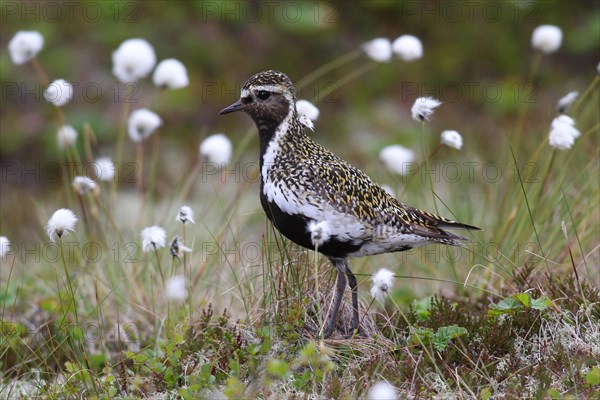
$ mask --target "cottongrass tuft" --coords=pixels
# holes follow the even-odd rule
[[[171,242],[170,248],[170,252],[173,257],[176,257],[180,259],[183,257],[184,253],[188,253],[192,251],[189,247],[185,246],[181,239],[177,236],[175,236]]]
[[[368,400],[398,400],[398,395],[395,387],[385,381],[380,381],[375,384],[369,391],[367,397]]]
[[[188,223],[192,223],[195,224],[194,217],[194,213],[192,209],[188,206],[186,205],[182,205],[184,206],[181,206],[176,217],[176,221],[180,221],[184,224]]]
[[[60,149],[63,149],[72,145],[75,143],[78,135],[77,131],[70,125],[63,125],[58,129],[57,134],[57,142]]]
[[[555,149],[564,150],[570,149],[574,144],[575,139],[579,137],[581,134],[577,128],[575,128],[575,122],[571,117],[564,115],[560,115],[553,120],[549,135],[549,145]]]
[[[67,235],[70,231],[74,231],[74,227],[78,219],[72,211],[68,209],[63,208],[56,211],[54,213],[49,220],[46,227],[46,232],[51,241],[54,242],[58,236],[58,238],[62,238],[63,235]]]
[[[50,83],[46,88],[44,92],[44,98],[50,103],[57,107],[63,106],[71,100],[73,96],[73,86],[68,82],[63,79],[59,79]]]
[[[329,222],[325,221],[315,222],[317,221],[311,221],[308,226],[308,231],[310,232],[313,245],[317,246],[321,246],[330,239],[331,235],[331,228]]]
[[[158,226],[154,225],[145,228],[141,231],[142,247],[143,252],[148,252],[159,249],[164,247],[166,243],[166,233],[164,229]]]
[[[394,273],[387,269],[382,268],[372,276],[373,285],[370,290],[371,296],[375,299],[382,303],[385,301],[386,296],[388,296],[394,281]]]
[[[231,141],[222,133],[218,133],[209,136],[203,140],[199,147],[199,153],[202,158],[206,158],[208,162],[215,163],[219,168],[223,167],[229,163],[233,152],[233,147]]]
[[[154,71],[152,79],[154,84],[160,88],[177,89],[187,87],[189,83],[187,71],[184,65],[178,60],[170,58],[172,59],[165,59],[159,63]]]
[[[0,236],[0,258],[5,256],[7,253],[9,249],[10,244],[10,240],[5,236]]]
[[[394,40],[392,44],[392,48],[393,52],[399,56],[399,58],[405,61],[412,61],[421,58],[423,55],[423,47],[421,41],[415,36],[406,34],[401,36]]]
[[[10,56],[14,64],[21,65],[36,57],[37,54],[43,49],[44,43],[44,38],[38,31],[18,31],[8,44],[8,48]]]
[[[566,113],[571,105],[574,103],[577,98],[579,94],[579,92],[575,91],[571,91],[560,99],[557,103],[557,111],[562,114]]]
[[[409,167],[414,163],[415,155],[413,151],[400,145],[391,145],[383,148],[379,153],[379,157],[389,171],[402,175],[406,175],[409,171]]]
[[[549,54],[556,51],[560,48],[562,41],[562,32],[560,28],[556,26],[552,25],[541,25],[534,29],[532,35],[531,44],[534,49],[546,54]]]
[[[146,40],[137,38],[135,39],[129,39],[123,42],[112,54],[113,66],[113,73],[122,83],[135,82],[149,74],[156,63],[156,58],[154,50],[150,44]]]
[[[187,298],[186,279],[183,275],[177,275],[168,279],[165,284],[165,296],[168,300],[176,302],[183,302]]]
[[[79,195],[84,195],[95,190],[97,186],[95,182],[91,178],[84,176],[76,176],[73,181],[72,184],[73,187]]]
[[[130,115],[128,121],[128,132],[130,139],[134,142],[139,143],[151,135],[157,129],[162,125],[162,119],[157,114],[147,109],[143,108],[133,111]]]
[[[415,101],[411,109],[411,113],[413,120],[420,122],[428,121],[436,108],[442,104],[442,102],[434,98],[430,97],[418,97]]]
[[[319,118],[320,110],[316,106],[307,100],[301,99],[297,101],[296,106],[297,113],[299,117],[300,122],[309,129],[314,130],[314,122]]]
[[[392,55],[392,46],[390,40],[386,38],[377,38],[364,43],[362,46],[363,51],[367,54],[368,57],[377,62],[390,62]]]
[[[116,167],[112,160],[108,157],[101,157],[95,160],[95,170],[96,178],[101,181],[110,181],[114,178]]]
[[[446,130],[441,133],[441,143],[448,146],[459,150],[462,148],[463,142],[462,135],[461,137],[460,133],[454,130]]]

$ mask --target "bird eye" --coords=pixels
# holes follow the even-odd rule
[[[262,90],[257,93],[257,97],[262,100],[265,100],[270,97],[271,93],[267,91],[263,90]]]

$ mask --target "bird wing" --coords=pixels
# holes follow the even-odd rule
[[[377,226],[386,226],[400,233],[414,234],[435,240],[466,240],[462,236],[448,232],[442,228],[458,228],[480,230],[477,227],[453,221],[419,209],[403,204],[393,197],[363,172],[321,147],[320,152],[322,156],[310,160],[314,173],[315,180],[314,185],[319,197],[319,201],[323,201],[341,213],[354,215],[365,227],[364,235],[361,239],[371,239]]]

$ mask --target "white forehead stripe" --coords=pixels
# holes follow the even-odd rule
[[[284,87],[280,85],[257,85],[259,86],[254,86],[251,88],[255,91],[261,91],[261,90],[280,94],[284,93]],[[243,98],[247,97],[250,95],[250,91],[247,89],[242,89],[241,91],[241,95],[239,95]]]

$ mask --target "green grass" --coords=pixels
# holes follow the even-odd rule
[[[599,78],[590,76],[589,90],[572,113],[582,134],[569,151],[554,151],[546,143],[551,118],[539,118],[548,112],[531,105],[522,111],[522,120],[500,130],[495,144],[470,133],[463,152],[443,147],[434,153],[443,121],[438,119],[421,126],[407,127],[411,143],[430,152],[425,169],[437,173],[400,178],[373,166],[376,155],[364,153],[356,163],[381,183],[391,184],[407,203],[482,227],[484,231],[470,233],[471,242],[463,248],[428,246],[409,252],[353,260],[352,264],[360,283],[361,325],[368,337],[319,339],[318,333],[334,293],[335,275],[327,260],[289,243],[268,224],[258,205],[258,184],[248,166],[255,161],[256,142],[254,129],[237,138],[233,165],[241,166],[237,174],[209,170],[206,164],[176,156],[177,149],[162,148],[157,159],[151,159],[152,139],[141,149],[146,155],[143,191],[123,179],[84,196],[75,195],[68,181],[56,183],[47,199],[34,200],[27,243],[30,253],[11,252],[1,260],[0,301],[0,397],[95,398],[137,397],[208,398],[223,395],[232,398],[363,398],[376,381],[387,380],[398,389],[400,397],[545,398],[593,398],[600,388],[599,209],[598,104]],[[178,234],[192,250],[180,259],[170,255],[168,247],[142,254],[138,232],[154,223],[167,229],[167,241]],[[75,231],[52,246],[44,235],[44,225],[54,210],[68,205],[80,218]],[[371,274],[384,266],[396,272],[398,278],[387,304],[373,303],[368,293]],[[92,160],[99,150],[91,126],[78,145],[60,154],[63,160]],[[186,275],[188,298],[180,304],[165,298],[162,276]],[[344,82],[366,68],[352,56],[342,56],[343,65],[356,68],[347,74],[335,75],[339,62],[321,70]],[[193,205],[197,224],[184,226],[174,220],[182,204]],[[135,162],[135,148],[125,141],[122,161]],[[349,324],[351,312],[347,298],[341,310],[342,319]],[[124,132],[123,121],[115,122],[114,132]],[[460,112],[459,103],[442,105]],[[464,126],[467,133],[484,128]],[[448,175],[457,167],[460,175]],[[352,151],[342,145],[340,153]]]

